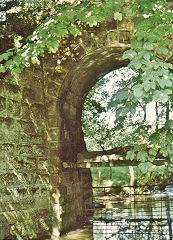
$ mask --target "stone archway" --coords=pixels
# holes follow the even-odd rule
[[[52,239],[58,239],[59,231],[65,231],[80,223],[83,217],[83,213],[84,201],[90,201],[92,196],[91,181],[91,175],[89,169],[77,169],[77,154],[85,149],[81,125],[81,113],[85,97],[91,88],[101,76],[110,71],[123,66],[127,65],[127,61],[122,59],[123,52],[129,48],[130,35],[130,31],[126,30],[119,34],[117,40],[117,31],[109,29],[113,25],[105,23],[100,29],[94,28],[84,32],[79,38],[73,39],[69,38],[60,46],[60,50],[55,54],[46,53],[41,60],[41,66],[27,68],[17,77],[17,81],[13,81],[14,77],[9,75],[4,79],[0,92],[0,96],[2,112],[0,117],[1,131],[1,152],[2,172],[0,178],[4,186],[1,190],[1,195],[3,199],[1,205],[0,226],[7,228],[0,236],[0,239],[10,238],[25,239],[39,238],[43,239],[50,235]],[[68,168],[63,168],[64,164],[68,164]]]
[[[122,54],[129,47],[128,45],[123,47],[115,46],[116,47],[109,46],[98,49],[82,58],[69,72],[64,80],[64,84],[60,92],[59,109],[59,115],[61,119],[60,132],[60,141],[59,147],[60,159],[62,166],[65,166],[60,173],[61,183],[60,190],[62,187],[62,192],[70,196],[68,201],[68,199],[61,205],[62,209],[67,209],[63,212],[62,223],[62,231],[67,229],[76,224],[74,219],[77,219],[77,223],[82,220],[84,206],[84,202],[91,202],[92,198],[92,183],[91,174],[89,169],[76,169],[77,158],[77,154],[86,151],[82,130],[81,117],[84,100],[89,91],[99,78],[112,70],[122,67],[127,65],[127,61],[122,59]],[[67,206],[71,206],[71,201],[73,198],[73,210],[69,211]],[[69,175],[74,176],[67,180]],[[73,220],[69,217],[72,216]],[[68,191],[72,193],[68,194]],[[65,218],[65,224],[63,223]]]

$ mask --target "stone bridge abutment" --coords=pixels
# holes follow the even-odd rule
[[[0,122],[1,126],[0,131],[0,162],[1,166],[0,173],[0,179],[1,183],[0,192],[1,203],[0,204],[0,229],[4,229],[0,232],[0,240],[7,239],[42,239],[50,237],[52,239],[58,239],[59,232],[65,231],[77,225],[82,221],[84,201],[90,201],[92,196],[92,182],[90,170],[85,168],[77,168],[77,154],[86,150],[82,132],[81,121],[82,108],[86,95],[99,78],[110,71],[127,65],[127,61],[122,59],[123,52],[129,48],[130,31],[126,31],[126,35],[122,34],[122,40],[117,41],[117,33],[113,29],[109,38],[110,30],[104,28],[98,31],[94,30],[84,32],[79,38],[71,39],[64,39],[57,54],[46,53],[42,59],[40,66],[32,66],[25,69],[20,75],[15,77],[8,75],[2,80],[0,91]]]

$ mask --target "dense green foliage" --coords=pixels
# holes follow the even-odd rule
[[[32,34],[25,38],[20,46],[6,50],[8,51],[0,56],[0,61],[6,60],[5,64],[1,66],[1,72],[5,72],[9,68],[13,74],[20,73],[24,67],[30,64],[40,64],[39,56],[43,56],[45,51],[54,52],[58,51],[59,44],[62,38],[67,37],[69,33],[75,36],[79,35],[82,31],[83,23],[92,27],[97,25],[101,22],[108,16],[114,16],[115,21],[120,21],[125,17],[133,18],[136,24],[133,43],[131,43],[132,49],[123,56],[132,59],[130,66],[142,72],[152,70],[160,75],[158,71],[161,67],[167,70],[173,66],[164,62],[158,58],[168,59],[169,53],[169,45],[172,40],[168,38],[172,33],[172,10],[169,5],[165,0],[156,0],[152,1],[138,0],[139,1],[119,0],[115,1],[111,0],[104,1],[100,0],[94,1],[90,0],[74,1],[69,1],[73,3],[69,3],[63,0],[60,5],[59,1],[43,1],[39,2],[26,0],[27,1],[14,1],[20,6],[13,6],[12,9],[8,10],[18,15],[23,14],[19,19],[23,21],[26,17],[31,18],[26,12],[30,12],[35,17],[31,29],[35,28]],[[138,88],[140,87],[135,88],[135,96],[140,98],[143,93],[142,89],[145,89],[144,93],[156,88],[151,84],[150,88]],[[167,79],[165,85],[160,82],[157,85],[170,88],[170,83]],[[146,72],[145,80],[150,81],[150,78],[148,78],[149,72]],[[165,97],[170,94],[170,91],[165,91]],[[170,73],[162,71],[162,76]],[[25,28],[25,32],[29,31],[30,27]],[[151,61],[150,69],[146,68]],[[19,30],[21,27],[21,23],[17,23],[19,26]],[[13,54],[14,58],[10,59]],[[147,97],[145,93],[143,97]]]
[[[129,86],[124,87],[122,97],[114,101],[114,106],[110,105],[111,108],[118,104],[119,106],[124,105],[123,111],[120,112],[119,117],[123,122],[125,117],[129,112],[133,114],[135,108],[140,104],[145,104],[152,101],[172,104],[173,100],[173,65],[171,64],[172,52],[172,37],[173,33],[172,22],[172,16],[173,12],[171,2],[164,0],[100,0],[52,1],[9,1],[10,6],[6,6],[9,14],[13,19],[9,18],[6,24],[2,26],[4,39],[8,38],[4,32],[11,33],[11,39],[4,48],[4,52],[0,55],[0,72],[4,74],[9,71],[14,75],[20,74],[24,68],[33,65],[31,64],[39,65],[43,56],[46,51],[52,53],[58,52],[61,41],[71,35],[75,37],[81,34],[84,27],[87,26],[91,28],[97,26],[109,16],[113,18],[117,22],[130,19],[135,23],[131,45],[131,49],[125,52],[123,57],[131,60],[129,65],[137,74],[132,78]],[[163,127],[158,129],[148,137],[148,141],[144,144],[136,144],[133,150],[128,153],[127,158],[132,160],[135,158],[143,162],[153,162],[158,151],[162,153],[164,157],[170,157],[173,161],[173,146],[172,121],[168,118]],[[145,150],[147,147],[151,148],[148,154]],[[23,23],[26,31],[21,27]]]
[[[129,186],[130,184],[130,175],[128,167],[114,167],[111,169],[108,167],[93,167],[95,168],[91,168],[92,177],[93,181],[93,185],[94,187],[103,186],[109,187],[114,186],[124,186],[122,185]],[[147,174],[142,173],[138,167],[133,167],[134,169],[135,178],[135,182],[134,182],[136,186],[143,185],[157,185],[162,184],[165,186],[173,183],[172,182],[172,181],[164,165],[159,167],[157,165],[154,170],[147,173]],[[169,172],[173,172],[171,168],[168,168]]]

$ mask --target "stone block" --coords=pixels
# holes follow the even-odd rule
[[[33,149],[32,145],[28,143],[29,144],[23,144],[19,145],[19,143],[16,147],[16,155],[19,156],[34,156]],[[26,160],[27,162],[27,159]]]
[[[4,144],[0,144],[0,154],[5,153],[8,155],[9,154],[13,154],[15,151],[15,145],[11,143],[12,144],[8,143],[2,143]]]
[[[19,121],[20,127],[23,131],[24,133],[29,134],[27,133],[32,133],[33,135],[33,133],[37,134],[37,130],[33,122],[31,121],[27,121],[21,120]]]
[[[19,157],[18,155],[18,163],[21,167],[22,169],[26,171],[26,170],[31,171],[36,171],[37,167],[37,158],[36,158],[31,154],[30,156],[28,155],[24,152],[22,156],[22,153]]]
[[[15,126],[15,120],[14,122],[11,118],[11,121],[8,117],[8,120],[7,119],[7,118],[3,121],[5,122],[0,122],[0,141],[1,145],[3,143],[8,143],[13,144],[14,142],[17,143],[19,139],[20,133],[17,129],[17,123]],[[7,121],[10,120],[9,121],[9,122]]]
[[[19,86],[17,85],[5,83],[1,85],[0,92],[0,96],[10,99],[12,99],[18,101],[22,99],[21,94],[21,90]]]
[[[45,116],[45,106],[42,104],[35,103],[31,105],[30,108],[30,114],[32,118],[37,119],[43,119]]]
[[[16,173],[15,170],[14,171],[8,172],[0,175],[0,181],[2,184],[2,185],[6,186],[11,185],[15,185],[21,183],[22,180],[22,175],[20,173]],[[20,179],[21,179],[21,180],[17,180]],[[8,166],[8,163],[7,164]]]
[[[50,128],[52,128],[59,127],[61,122],[61,119],[58,114],[53,114],[55,115],[49,115],[46,117],[49,129]]]
[[[49,117],[49,115],[53,115],[57,112],[58,108],[57,103],[57,99],[51,98],[47,98],[46,103],[45,107],[46,105],[46,112]]]
[[[45,137],[44,139],[43,135],[41,136],[37,133],[28,133],[20,132],[19,139],[19,143],[20,145],[24,144],[28,144],[28,142],[31,142],[33,144],[40,144],[44,145],[44,141]]]
[[[10,228],[6,218],[1,214],[0,215],[0,240],[2,240],[10,234]]]
[[[48,83],[45,90],[45,94],[52,97],[56,98],[60,95],[59,94],[61,88],[61,84],[58,83],[53,81],[52,79],[52,81]]]
[[[58,141],[60,136],[60,130],[57,126],[56,128],[49,128],[48,131],[48,141]]]
[[[32,118],[32,114],[31,116],[32,120],[35,130],[35,134],[36,133],[35,135],[38,135],[43,139],[46,139],[47,137],[47,126],[45,121],[44,118]],[[34,134],[34,132],[31,132],[30,137],[33,133]]]
[[[26,194],[26,196],[21,196],[18,198],[10,198],[6,196],[8,195],[3,195],[3,198],[2,196],[3,192],[1,190],[1,198],[0,207],[0,211],[5,213],[6,212],[10,211],[17,212],[21,212],[19,211],[24,210],[26,211],[30,209],[49,209],[50,207],[50,198],[49,193],[42,198],[41,199],[39,194],[37,195],[36,193],[34,196],[35,190],[33,193],[34,186],[32,190],[30,187],[30,193]],[[47,190],[48,192],[48,189]]]
[[[49,172],[49,166],[48,161],[43,160],[45,161],[40,161],[40,158],[37,162],[37,169],[46,172],[44,171]]]
[[[76,114],[77,110],[74,106],[68,103],[64,103],[63,108],[63,112],[64,110],[65,114],[69,115],[71,119],[76,118]]]
[[[22,112],[22,119],[25,120],[30,120],[31,118],[30,114],[31,115],[30,105],[26,102],[22,101],[24,102],[21,102]]]
[[[31,103],[41,103],[42,105],[43,101],[43,97],[44,98],[43,94],[43,90],[41,89],[36,88],[32,89],[33,88],[24,87],[22,97],[24,101]]]
[[[8,116],[16,117],[20,117],[21,111],[21,102],[14,100],[8,100],[7,104]]]
[[[50,177],[50,181],[51,185],[55,187],[56,186],[60,187],[59,186],[59,184],[60,182],[59,183],[60,179],[58,174],[54,174],[53,176],[53,173]]]
[[[77,107],[79,102],[79,98],[76,94],[75,92],[71,92],[69,91],[66,97],[66,99],[67,103],[72,104],[72,105]]]
[[[6,98],[5,97],[1,97],[0,95],[0,116],[3,117],[7,117],[6,101]]]

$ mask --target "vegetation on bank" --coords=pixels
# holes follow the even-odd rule
[[[130,184],[130,175],[128,167],[114,167],[111,169],[108,167],[102,167],[100,168],[94,167],[92,168],[91,168],[93,183],[93,187],[100,187],[107,186],[105,187],[118,186],[129,186]],[[169,173],[167,170],[164,166],[158,166],[156,167],[155,167],[154,171],[150,172],[147,174],[143,174],[138,167],[132,167],[134,168],[135,180],[135,184],[136,186],[143,185],[162,185],[167,186],[165,185],[173,184],[173,178],[171,177],[173,172],[173,168],[169,168]]]

